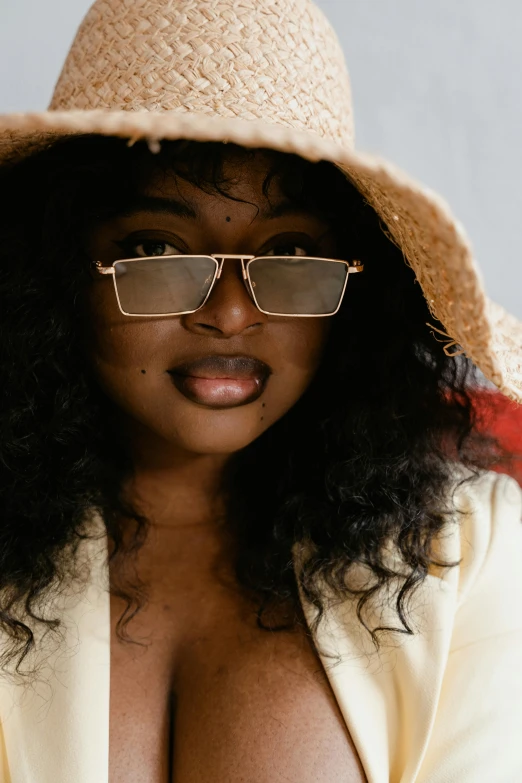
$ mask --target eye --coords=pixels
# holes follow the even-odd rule
[[[132,258],[162,256],[178,255],[182,253],[177,247],[163,240],[151,238],[152,239],[144,239],[140,241],[129,239],[115,243],[123,249],[127,257]]]
[[[264,256],[283,256],[287,255],[292,256],[306,256],[313,255],[310,248],[306,247],[302,244],[290,241],[284,241],[273,245],[271,249],[261,254]]]

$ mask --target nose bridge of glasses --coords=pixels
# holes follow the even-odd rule
[[[218,269],[216,277],[216,280],[220,278],[221,276],[224,264],[224,261],[228,259],[233,260],[241,260],[242,276],[245,281],[247,276],[245,261],[255,258],[255,255],[233,254],[212,254],[211,257],[215,259],[218,263]]]

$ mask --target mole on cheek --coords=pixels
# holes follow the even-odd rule
[[[146,374],[146,370],[144,369],[142,369],[141,372],[142,374]]]
[[[227,216],[226,218],[226,222],[230,222],[231,221],[231,217]]]

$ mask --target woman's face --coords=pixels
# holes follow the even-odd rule
[[[204,307],[191,314],[179,316],[132,317],[120,313],[110,275],[95,274],[87,295],[88,320],[87,347],[89,359],[100,385],[121,411],[127,429],[152,444],[170,445],[176,452],[198,454],[230,454],[248,445],[288,411],[308,387],[318,366],[332,318],[268,316],[257,310],[243,282],[240,260],[228,259]],[[96,227],[91,234],[91,257],[108,266],[117,259],[178,253],[191,254],[313,255],[336,258],[338,253],[330,227],[315,215],[293,208],[274,216],[269,213],[285,201],[274,178],[266,200],[261,188],[271,163],[259,152],[249,161],[228,159],[223,174],[234,179],[227,187],[228,194],[251,203],[231,200],[218,194],[208,194],[172,174],[156,173],[132,208]]]

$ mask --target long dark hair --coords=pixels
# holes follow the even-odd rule
[[[449,358],[426,326],[431,317],[419,285],[398,248],[389,240],[374,210],[340,171],[327,162],[311,163],[293,155],[266,151],[272,165],[265,181],[265,194],[274,176],[288,197],[329,220],[346,255],[363,260],[365,272],[352,277],[316,379],[295,407],[252,444],[231,459],[224,478],[237,581],[256,600],[259,627],[290,629],[303,620],[291,554],[295,542],[308,541],[311,553],[304,563],[301,582],[305,595],[319,608],[318,625],[325,607],[322,579],[338,598],[358,597],[357,614],[379,647],[378,635],[386,629],[411,634],[405,602],[435,562],[429,547],[452,509],[449,494],[454,463],[466,465],[473,477],[510,459],[497,442],[477,429],[470,391],[480,377],[467,357]],[[207,191],[227,195],[222,163],[229,154],[248,158],[252,151],[222,143],[166,142],[154,156],[143,142],[130,146],[122,139],[89,136],[64,139],[23,160],[0,168],[0,189],[5,197],[0,234],[1,347],[0,558],[0,626],[7,638],[0,656],[2,668],[16,660],[16,671],[35,644],[34,625],[58,632],[60,619],[46,617],[40,607],[68,579],[74,578],[77,545],[88,533],[84,522],[93,507],[101,514],[114,547],[112,557],[127,557],[144,543],[148,521],[126,499],[121,488],[133,469],[121,435],[115,426],[110,403],[91,376],[81,349],[82,295],[88,283],[87,241],[91,227],[134,193],[157,166],[169,169]],[[391,538],[408,570],[397,599],[398,628],[367,628],[363,614],[366,601],[398,574],[386,565],[382,549]],[[143,605],[143,590],[130,584],[113,588],[126,598],[127,607],[118,624],[118,633],[127,639],[126,624]],[[350,587],[349,574],[355,563],[368,565],[377,581],[363,591]],[[266,611],[283,606],[293,609],[285,624],[265,625]],[[127,541],[128,524],[135,526]]]

